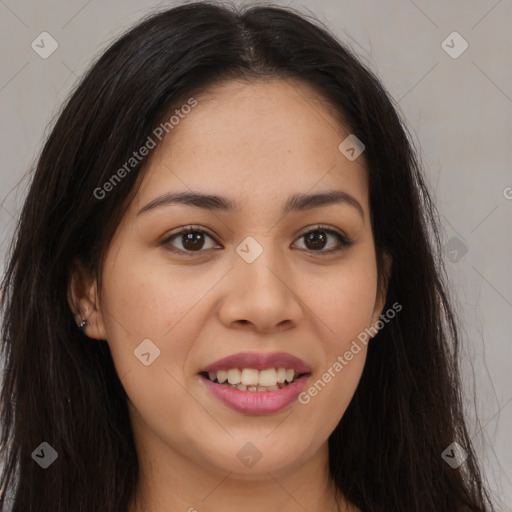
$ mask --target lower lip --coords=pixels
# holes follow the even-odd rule
[[[200,379],[204,382],[207,387],[219,400],[236,411],[248,414],[270,414],[279,412],[295,400],[304,387],[306,382],[309,378],[309,374],[305,374],[283,388],[275,391],[254,391],[254,392],[239,390],[235,388],[212,382],[206,377],[199,375]]]

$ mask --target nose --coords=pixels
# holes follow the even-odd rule
[[[228,328],[235,328],[264,333],[276,332],[292,328],[298,324],[303,313],[303,303],[299,295],[300,291],[297,281],[290,269],[282,259],[267,248],[254,262],[248,263],[236,255],[234,259],[234,268],[228,275],[224,296],[219,309],[219,317],[222,323]]]

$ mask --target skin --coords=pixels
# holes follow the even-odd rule
[[[363,155],[350,162],[337,147],[351,133],[330,115],[334,111],[310,86],[296,81],[276,79],[270,81],[222,83],[197,96],[198,103],[153,152],[139,190],[112,241],[104,261],[101,290],[93,276],[78,267],[70,282],[69,299],[72,310],[88,321],[87,336],[108,341],[118,374],[129,397],[129,410],[142,472],[140,484],[141,501],[129,511],[248,511],[274,510],[284,512],[336,510],[328,467],[327,439],[343,415],[355,391],[365,363],[366,346],[306,405],[295,401],[277,414],[247,415],[226,407],[207,390],[197,373],[208,364],[239,351],[288,352],[306,361],[313,370],[307,389],[348,350],[353,340],[383,313],[384,295],[379,295],[375,249],[370,220],[367,173]],[[210,211],[186,205],[168,205],[137,215],[141,208],[163,193],[193,190],[225,196],[240,202],[240,212]],[[310,193],[339,189],[358,199],[365,217],[348,204],[331,204],[282,216],[279,208],[292,193]],[[192,223],[212,234],[188,257],[171,252],[189,247],[179,235],[165,245],[159,245],[167,236]],[[322,222],[355,242],[326,257],[321,253],[340,246],[335,235],[329,234],[324,246],[308,242],[304,236]],[[263,247],[263,253],[252,263],[247,263],[234,250],[249,235]],[[133,354],[138,345],[148,337],[160,350],[160,356],[146,367]],[[248,441],[254,444],[263,456],[251,469],[242,464],[236,454]],[[340,510],[359,510],[347,502]]]

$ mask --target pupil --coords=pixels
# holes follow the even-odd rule
[[[184,236],[183,244],[185,248],[194,250],[202,247],[204,243],[204,238],[202,233],[198,232],[190,232],[182,236]],[[326,240],[325,234],[321,231],[317,230],[309,233],[306,237],[306,244],[312,249],[321,249],[325,246]]]
[[[323,232],[319,231],[314,231],[306,235],[307,239],[306,243],[311,242],[313,243],[313,247],[309,248],[316,249],[321,249],[324,247],[326,240],[325,234]]]
[[[194,249],[201,248],[204,242],[204,238],[202,233],[198,232],[191,232],[185,235],[184,234],[183,246],[188,249]],[[199,240],[194,240],[196,238]]]

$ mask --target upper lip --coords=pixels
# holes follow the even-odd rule
[[[293,369],[298,373],[310,373],[311,369],[304,361],[297,357],[287,353],[281,352],[260,353],[258,352],[243,352],[231,355],[216,361],[203,368],[200,372],[215,372],[221,370],[227,370],[235,368],[248,368],[260,370],[271,368],[278,368],[283,367],[289,369]]]

